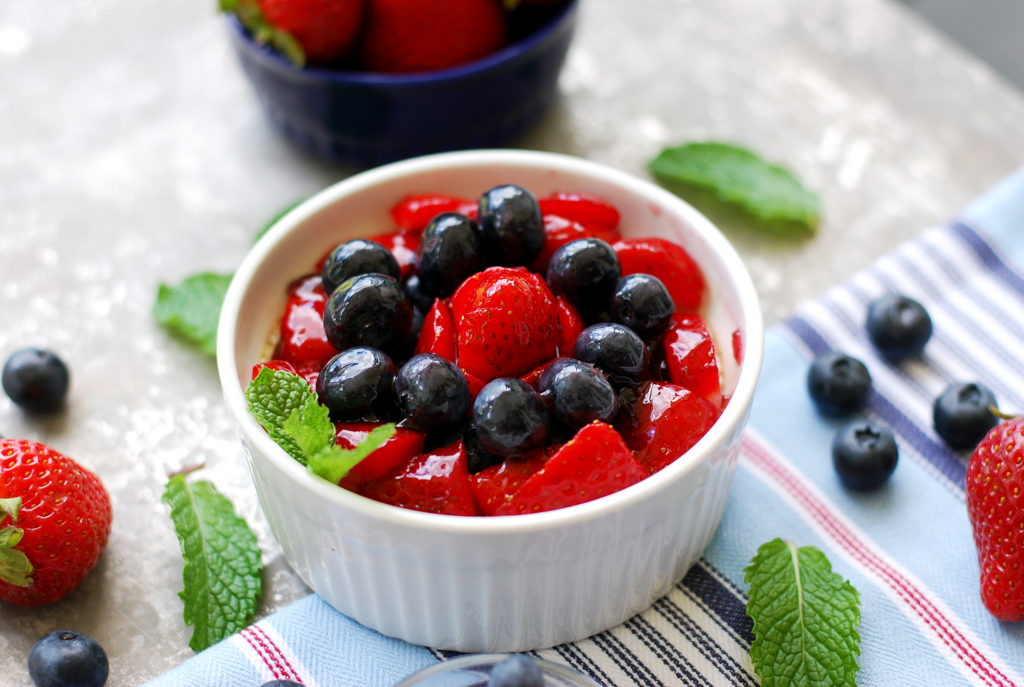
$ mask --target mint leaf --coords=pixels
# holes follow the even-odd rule
[[[707,192],[722,202],[735,205],[761,221],[764,226],[784,233],[813,234],[819,222],[819,198],[805,187],[788,171],[765,161],[753,152],[738,146],[717,142],[693,142],[665,149],[649,163],[649,170],[658,181],[671,186],[682,196],[687,197],[693,192]]]
[[[346,450],[333,446],[328,447],[310,456],[308,467],[313,473],[330,482],[336,484],[349,473],[353,467],[381,446],[395,434],[396,426],[392,423],[375,427],[362,442],[352,449]]]
[[[236,515],[229,499],[222,495],[207,481],[186,482],[184,475],[176,475],[169,480],[162,498],[171,508],[171,516],[184,559],[183,590],[178,594],[184,603],[184,622],[194,628],[189,645],[197,653],[246,626],[248,620],[253,614],[262,591],[262,561],[257,539],[243,520]]]
[[[212,356],[216,354],[216,332],[221,306],[232,275],[205,272],[188,277],[176,286],[160,284],[152,312],[158,323],[192,343],[198,345],[203,352]]]
[[[762,545],[745,570],[745,580],[750,586],[747,614],[753,619],[755,639],[751,646],[750,654],[763,687],[795,687],[827,684],[839,687],[855,687],[860,638],[856,628],[860,621],[859,594],[851,584],[832,572],[830,562],[820,550],[811,546],[797,548],[792,542],[776,539]]]

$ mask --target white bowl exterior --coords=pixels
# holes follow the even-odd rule
[[[313,590],[342,613],[379,632],[418,644],[462,651],[522,651],[573,641],[610,628],[649,606],[680,580],[711,539],[723,514],[761,361],[764,332],[755,291],[738,257],[715,227],[691,207],[656,186],[593,163],[554,154],[519,151],[474,151],[430,156],[378,168],[334,185],[291,212],[256,245],[237,273],[226,298],[218,335],[218,365],[226,400],[239,426],[261,505],[290,565]],[[685,456],[639,484],[594,502],[546,513],[492,518],[469,518],[421,513],[377,503],[314,478],[270,440],[247,410],[242,390],[283,310],[287,283],[309,270],[327,250],[345,239],[392,231],[388,208],[410,193],[441,193],[471,197],[502,183],[517,183],[540,195],[555,191],[596,192],[620,209],[623,236],[661,236],[681,243],[702,267],[711,292],[705,315],[716,338],[726,391],[734,396],[715,425]],[[733,356],[732,332],[742,331],[742,356]]]

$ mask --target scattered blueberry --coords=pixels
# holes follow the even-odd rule
[[[386,274],[396,279],[400,279],[400,269],[396,259],[388,249],[381,244],[365,239],[354,239],[341,244],[331,251],[324,263],[321,276],[325,292],[330,295],[343,281],[362,274],[375,273]]]
[[[857,420],[846,425],[839,430],[833,439],[832,448],[833,464],[842,483],[851,489],[866,490],[880,486],[894,472],[898,458],[898,450],[892,431],[867,420]]]
[[[55,354],[49,350],[34,348],[26,348],[14,352],[5,363],[0,380],[3,389],[13,402],[29,412],[38,413],[47,413],[55,411],[63,405],[69,386],[69,371],[63,361]]]
[[[613,320],[630,328],[645,340],[651,340],[666,330],[675,311],[674,303],[666,287],[658,278],[648,274],[637,273],[620,278],[613,293],[610,308]]]
[[[465,419],[470,409],[471,397],[466,379],[456,365],[443,357],[432,353],[423,353],[412,357],[399,370],[394,381],[394,390],[399,409],[411,425],[424,432],[436,431],[457,425]]]
[[[988,432],[999,422],[999,418],[990,410],[996,406],[996,400],[993,392],[981,384],[970,382],[968,383],[952,383],[935,401],[933,407],[933,423],[937,434],[954,449],[963,449],[974,448]]]
[[[865,406],[871,389],[872,381],[866,366],[859,360],[841,352],[829,351],[818,355],[810,366],[807,376],[807,386],[809,394],[821,413],[830,417],[840,417],[856,412]]]
[[[105,684],[109,671],[108,659],[104,650],[96,640],[83,633],[67,630],[62,630],[49,633],[36,642],[28,654],[28,672],[36,687],[100,687]]]
[[[649,349],[641,338],[629,328],[621,324],[609,323],[600,323],[588,327],[577,338],[574,349],[574,358],[594,365],[604,372],[614,385],[631,385],[640,381],[647,369],[650,356]]]
[[[375,273],[371,273],[350,278],[338,286],[330,295],[325,306],[324,319],[326,337],[331,344],[340,351],[357,346],[369,346],[380,349],[391,356],[400,352],[410,330],[412,322],[412,306],[400,283],[391,276]]]
[[[574,428],[579,428],[595,420],[610,422],[618,410],[617,394],[604,375],[590,364],[571,358],[559,358],[550,364],[541,375],[538,384],[541,397],[548,403],[552,415],[560,421]]]
[[[546,278],[554,293],[563,295],[582,312],[595,312],[606,307],[621,274],[620,262],[613,248],[607,242],[594,238],[583,238],[566,243],[555,251],[549,263]]]
[[[334,356],[321,370],[316,380],[316,390],[320,400],[328,409],[333,421],[357,420],[373,416],[379,417],[387,416],[393,404],[393,385],[395,377],[395,365],[385,353],[372,347],[352,347]]]
[[[513,654],[493,667],[487,683],[488,687],[544,687],[544,677],[540,665],[532,658],[523,654]]]
[[[535,390],[526,383],[514,378],[498,378],[488,383],[479,393],[473,405],[473,420],[479,440],[485,450],[504,457],[520,455],[545,446],[550,420],[545,404]]]
[[[485,254],[490,264],[503,265],[523,265],[528,263],[540,253],[545,240],[543,218],[538,201],[528,190],[515,185],[503,185],[488,190],[480,197],[478,219]]]
[[[480,230],[470,218],[458,213],[446,212],[435,216],[422,233],[417,254],[417,274],[423,290],[427,293],[440,298],[447,298],[468,277],[484,268],[485,263],[481,250]]]
[[[924,307],[918,302],[906,296],[895,294],[888,294],[873,301],[868,307],[866,323],[867,332],[870,340],[883,356],[895,362],[921,353],[933,333],[933,325],[930,317]]]
[[[415,310],[425,314],[430,311],[434,303],[435,297],[426,292],[423,287],[418,275],[413,274],[405,281],[403,286],[408,297]]]
[[[264,683],[259,687],[305,687],[302,683],[284,679],[276,679],[278,680],[272,680]]]

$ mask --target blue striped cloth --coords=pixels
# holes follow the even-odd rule
[[[824,550],[836,570],[862,592],[860,686],[948,685],[1024,686],[1024,624],[998,623],[979,601],[977,560],[965,507],[964,480],[968,453],[949,450],[931,428],[932,401],[952,381],[979,381],[993,389],[1003,409],[1024,410],[1024,167],[964,211],[959,221],[927,231],[768,331],[764,369],[726,513],[716,537],[697,564],[667,596],[622,625],[583,641],[538,652],[543,658],[570,666],[608,687],[667,685],[759,685],[748,655],[753,626],[745,613],[743,569],[761,544],[777,536]],[[289,678],[309,685],[386,687],[412,671],[446,658],[444,654],[381,636],[352,622],[312,595],[232,636],[154,681],[149,686],[250,687],[272,678]],[[829,446],[839,423],[823,419],[812,406],[805,389],[805,370],[813,355],[828,349],[842,350],[866,362],[875,384],[866,415],[894,429],[901,454],[897,470],[885,486],[868,494],[843,490],[832,469]],[[879,358],[865,337],[863,324],[868,301],[890,290],[907,294],[927,306],[936,330],[922,357],[893,366]]]

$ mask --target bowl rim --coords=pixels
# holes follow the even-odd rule
[[[476,75],[528,53],[534,48],[546,41],[549,35],[557,31],[575,15],[580,0],[565,0],[564,5],[542,25],[524,37],[476,60],[449,68],[416,72],[391,73],[336,69],[308,65],[298,68],[284,56],[267,45],[255,42],[236,15],[229,13],[224,14],[233,36],[253,57],[276,69],[330,82],[356,85],[386,87],[411,86],[458,80]]]
[[[522,150],[482,149],[431,154],[399,161],[364,171],[330,185],[290,210],[251,248],[232,278],[222,304],[217,333],[217,364],[220,384],[227,407],[244,439],[271,461],[280,473],[333,505],[388,524],[426,529],[435,532],[500,535],[524,534],[583,522],[638,505],[653,493],[669,488],[709,457],[714,447],[724,442],[746,416],[757,384],[764,353],[764,324],[758,296],[747,269],[731,244],[710,220],[679,197],[649,181],[600,163],[564,154]],[[542,168],[594,177],[621,187],[677,215],[703,237],[734,278],[740,308],[738,328],[743,332],[743,358],[732,396],[716,422],[694,446],[665,468],[622,490],[591,501],[559,509],[535,513],[498,516],[456,516],[423,512],[380,503],[316,477],[272,440],[249,410],[238,378],[234,339],[241,303],[257,270],[289,232],[343,197],[360,192],[378,184],[443,169],[498,165],[531,169]]]

